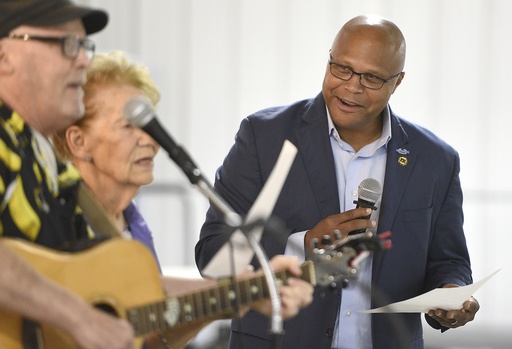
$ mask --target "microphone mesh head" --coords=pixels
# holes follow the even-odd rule
[[[363,180],[360,184],[358,188],[358,198],[372,203],[376,203],[381,196],[382,190],[380,183],[376,180],[372,178],[368,178]]]
[[[124,117],[133,125],[142,128],[146,126],[155,116],[155,113],[151,104],[149,100],[142,96],[137,96],[132,98],[125,104],[124,109]]]

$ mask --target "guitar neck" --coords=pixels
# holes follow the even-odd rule
[[[205,321],[232,317],[239,308],[269,297],[269,291],[264,275],[244,280],[233,282],[229,279],[220,280],[218,286],[181,296],[168,298],[163,301],[127,309],[127,319],[133,326],[136,336],[144,336],[153,332],[162,331],[182,325]],[[301,266],[302,272],[300,278],[311,284],[316,285],[314,266],[312,262],[308,261]],[[278,284],[285,284],[287,279],[292,276],[288,271],[276,271],[275,275]]]

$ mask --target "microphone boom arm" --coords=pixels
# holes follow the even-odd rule
[[[169,156],[181,169],[189,179],[192,184],[197,186],[202,193],[207,197],[212,205],[224,214],[226,224],[230,226],[239,228],[244,234],[253,249],[263,271],[268,285],[272,308],[272,332],[277,338],[282,332],[281,301],[277,289],[277,282],[267,257],[261,245],[251,232],[251,225],[244,226],[242,217],[233,210],[214,189],[203,176],[201,172],[192,159],[183,148],[176,144],[170,135],[159,122],[151,104],[147,98],[141,96],[137,96],[129,100],[124,107],[124,115],[131,124],[140,128],[146,132],[159,144],[166,150]]]
[[[263,272],[268,285],[272,311],[271,320],[271,333],[278,338],[283,332],[283,320],[281,314],[281,300],[277,288],[276,278],[268,259],[261,245],[251,232],[250,226],[243,227],[241,216],[236,213],[218,194],[214,189],[202,176],[197,168],[193,171],[194,182],[188,174],[187,175],[193,184],[195,184],[198,188],[209,200],[215,207],[223,213],[226,223],[232,227],[239,227],[246,237],[254,252]]]

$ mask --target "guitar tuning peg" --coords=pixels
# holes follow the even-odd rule
[[[337,228],[333,233],[335,238],[337,241],[340,240],[341,240],[341,233]]]
[[[322,242],[323,245],[330,245],[331,243],[331,237],[328,235],[324,235],[321,242]]]
[[[311,246],[313,250],[315,250],[319,248],[319,245],[318,247],[319,242],[318,238],[313,238],[311,241]]]

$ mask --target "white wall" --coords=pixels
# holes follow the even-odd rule
[[[341,25],[353,16],[364,13],[378,13],[396,22],[406,37],[408,48],[405,80],[390,101],[393,109],[401,115],[431,129],[459,150],[462,163],[461,175],[465,197],[466,234],[472,258],[475,281],[500,268],[504,269],[476,294],[483,307],[475,322],[464,328],[441,336],[426,333],[432,343],[446,341],[461,342],[468,334],[481,333],[472,343],[489,343],[491,333],[511,340],[509,311],[511,306],[508,288],[512,288],[512,273],[507,256],[512,243],[511,230],[507,217],[512,208],[511,156],[507,146],[512,126],[508,109],[512,96],[512,70],[510,66],[512,47],[512,0],[259,0],[83,0],[78,2],[107,9],[112,18],[107,29],[93,37],[100,53],[118,49],[149,66],[163,97],[159,110],[160,118],[177,140],[187,149],[210,180],[232,143],[241,118],[259,109],[314,96],[319,92],[331,42]],[[208,203],[162,153],[158,159],[156,183],[142,190],[138,200],[154,232],[161,260],[167,266],[193,266],[193,249]]]

